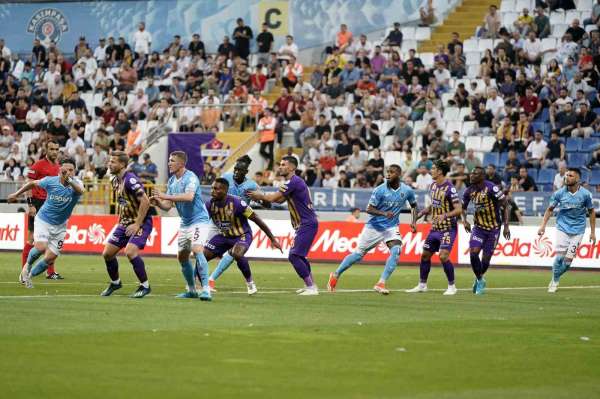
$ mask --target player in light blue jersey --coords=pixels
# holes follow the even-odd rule
[[[249,191],[254,191],[258,189],[258,184],[253,180],[246,178],[249,166],[252,161],[248,154],[237,159],[233,173],[225,173],[222,177],[228,181],[229,185],[228,194],[239,197],[249,205],[251,201],[247,193]],[[215,286],[215,282],[230,266],[234,259],[230,253],[226,252],[221,259],[216,268],[211,274],[209,278],[209,284],[211,291],[216,291]],[[246,280],[248,294],[252,295],[257,292],[257,288],[253,280],[251,271],[249,267],[245,267],[238,262],[238,267]]]
[[[539,237],[544,235],[546,226],[555,209],[558,209],[556,228],[556,255],[553,266],[553,275],[548,288],[548,292],[553,293],[557,291],[560,277],[569,269],[584,235],[586,227],[586,219],[589,214],[591,232],[590,233],[590,242],[596,243],[595,226],[595,210],[592,203],[592,195],[588,190],[580,186],[581,171],[577,168],[569,168],[565,176],[565,186],[552,194],[549,206],[545,212],[542,224],[538,231]]]
[[[406,203],[410,204],[412,217],[411,226],[412,233],[416,233],[417,205],[414,193],[411,188],[400,181],[402,173],[400,166],[394,164],[388,167],[386,181],[375,189],[369,201],[367,212],[371,216],[360,235],[356,252],[346,256],[336,271],[330,274],[328,285],[329,291],[334,291],[338,281],[343,272],[362,259],[367,252],[383,241],[388,246],[390,253],[378,283],[374,286],[374,290],[385,295],[390,294],[385,285],[387,280],[395,270],[401,249],[402,241],[398,230],[399,216]]]
[[[181,265],[181,270],[187,286],[187,291],[176,296],[180,298],[199,298],[205,301],[211,301],[211,296],[208,284],[208,263],[203,253],[204,246],[216,232],[210,220],[208,213],[201,196],[201,189],[198,177],[191,171],[186,169],[187,157],[186,153],[182,151],[174,151],[169,156],[168,165],[171,176],[168,181],[167,193],[161,193],[156,189],[149,201],[167,212],[175,205],[181,220],[178,241],[178,259]],[[196,260],[196,272],[199,276],[203,287],[203,292],[199,296],[195,287],[195,272],[190,260],[190,252],[193,252]]]
[[[26,263],[22,269],[21,278],[27,288],[32,288],[31,278],[44,272],[49,264],[53,264],[55,260],[59,255],[65,239],[67,221],[71,215],[75,206],[84,191],[83,184],[75,178],[76,164],[72,158],[65,158],[60,163],[60,172],[58,176],[46,177],[40,180],[28,182],[16,192],[8,196],[7,201],[14,202],[22,194],[36,187],[44,189],[48,194],[47,199],[35,218],[34,233],[34,247],[30,252]],[[35,264],[36,260],[43,254],[44,258]]]

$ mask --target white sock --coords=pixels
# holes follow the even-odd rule
[[[121,281],[122,280],[118,279],[114,281],[111,281],[112,284],[117,285],[121,283]]]
[[[141,285],[145,288],[149,288],[149,281],[147,280],[141,283]]]

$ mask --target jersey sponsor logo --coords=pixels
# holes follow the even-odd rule
[[[72,198],[70,197],[63,196],[52,194],[50,194],[49,199],[57,202],[66,203],[70,202]]]
[[[34,34],[34,38],[40,40],[46,47],[52,42],[56,43],[60,42],[63,33],[67,32],[69,29],[69,24],[64,14],[59,10],[52,8],[45,8],[36,12],[31,18],[28,23],[26,31],[29,33]]]

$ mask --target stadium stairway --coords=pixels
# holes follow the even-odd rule
[[[490,1],[472,0],[463,0],[462,4],[455,9],[445,20],[441,25],[434,28],[430,40],[419,43],[419,53],[430,52],[435,54],[437,46],[441,44],[445,47],[451,39],[451,33],[455,32],[459,33],[460,40],[463,41],[473,36],[477,27],[483,24],[483,20],[488,10],[490,5],[494,5],[499,6],[499,1],[495,0]]]

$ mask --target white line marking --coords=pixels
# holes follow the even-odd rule
[[[56,298],[60,297],[71,298],[100,297],[100,294],[61,294],[53,295],[8,295],[0,296],[0,299],[21,299],[44,298]],[[486,288],[486,291],[539,290],[546,290],[548,287],[508,287]],[[353,293],[376,292],[371,289],[346,289],[344,290],[338,290],[334,293],[324,290],[319,294]],[[295,289],[290,289],[285,288],[281,289],[271,289],[271,291],[259,291],[257,295],[266,294],[286,294],[295,293]],[[572,290],[579,289],[600,289],[600,286],[561,286],[558,291],[570,289]],[[246,291],[224,291],[215,294],[216,298],[222,294],[247,295]],[[174,298],[176,294],[149,294],[148,297],[170,297]],[[442,292],[446,289],[429,289],[429,292]],[[115,294],[112,296],[121,297],[129,297],[129,295],[121,294]],[[404,293],[404,289],[389,290],[389,291]],[[468,292],[472,290],[469,287],[458,290]],[[419,295],[426,296],[428,293],[419,293]]]

